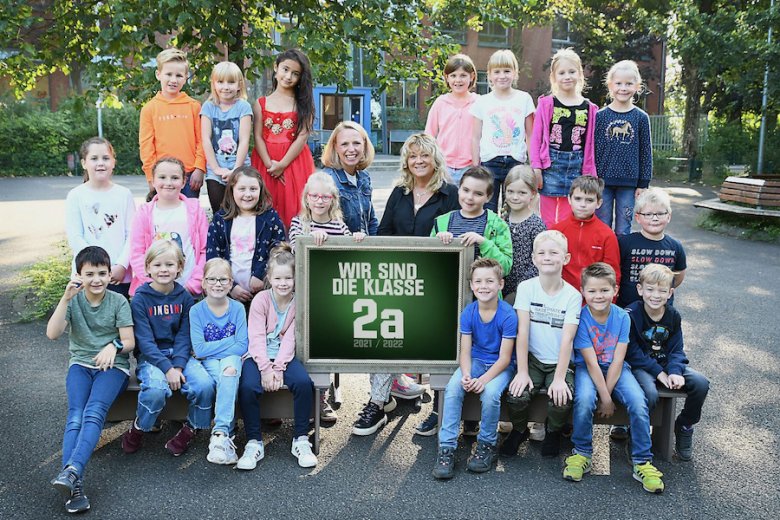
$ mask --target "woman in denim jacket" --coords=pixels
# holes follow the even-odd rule
[[[374,159],[374,149],[363,127],[351,121],[345,121],[338,124],[330,136],[322,155],[323,168],[334,180],[339,190],[344,220],[351,232],[362,232],[372,236],[377,234],[378,223],[372,203],[372,189],[370,177],[366,170]]]

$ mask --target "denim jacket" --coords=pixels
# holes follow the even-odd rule
[[[347,173],[342,169],[336,169],[327,167],[322,169],[333,178],[338,188],[341,201],[341,208],[345,222],[351,232],[363,232],[371,236],[377,235],[378,221],[372,203],[372,189],[370,177],[367,171],[361,170],[356,171],[357,181],[356,187],[347,178]]]

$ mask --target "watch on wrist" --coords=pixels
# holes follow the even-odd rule
[[[112,343],[117,350],[117,352],[121,352],[123,350],[124,346],[122,342],[118,339],[114,339],[112,342]]]

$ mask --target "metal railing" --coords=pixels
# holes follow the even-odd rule
[[[650,121],[652,145],[654,151],[661,151],[673,153],[682,153],[683,116],[655,115],[649,115]],[[708,121],[706,116],[702,116],[699,125],[699,136],[698,145],[700,151],[708,138]]]

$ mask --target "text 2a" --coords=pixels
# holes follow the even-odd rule
[[[363,314],[353,321],[353,338],[358,339],[375,339],[379,336],[377,330],[367,330],[365,327],[375,322],[378,315],[378,308],[376,302],[370,299],[363,298],[355,301],[353,305],[353,312]],[[384,309],[379,316],[381,320],[379,333],[383,339],[404,339],[404,321],[403,312],[399,309]]]

